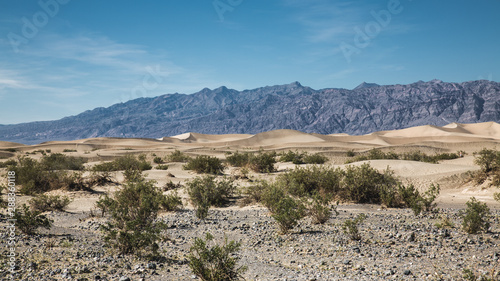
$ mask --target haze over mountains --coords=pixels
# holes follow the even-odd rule
[[[329,134],[344,133],[356,135],[370,133],[376,131],[399,129],[422,125],[431,125],[442,126],[453,122],[470,123],[500,121],[500,83],[483,80],[458,83],[448,83],[437,80],[426,82],[420,81],[412,84],[382,86],[371,83],[363,83],[352,90],[334,88],[315,90],[295,82],[290,84],[264,87],[251,90],[239,91],[222,87],[212,90],[206,88],[192,95],[178,94],[169,94],[151,98],[141,98],[104,108],[99,108],[54,121],[35,122],[12,125],[0,125],[0,140],[31,144],[54,140],[69,140],[98,137],[138,137],[157,138],[192,132],[207,134],[252,134],[279,129],[291,129],[309,133]]]

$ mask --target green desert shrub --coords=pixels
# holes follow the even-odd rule
[[[31,209],[42,212],[51,211],[62,211],[73,201],[66,196],[53,195],[49,195],[41,194],[31,199],[29,202]]]
[[[167,182],[163,187],[163,190],[166,191],[178,189],[182,187],[182,185],[183,184],[179,183],[176,184],[171,181]]]
[[[217,175],[218,174],[222,174],[224,167],[220,159],[219,158],[205,155],[200,155],[195,158],[188,159],[187,165],[186,163],[183,168],[187,170],[193,170],[199,173],[204,173]]]
[[[482,231],[487,232],[490,226],[490,210],[485,203],[480,203],[482,202],[477,201],[475,197],[473,197],[466,203],[467,207],[461,214],[463,220],[462,224],[463,230],[470,234],[475,234]]]
[[[139,256],[157,256],[159,247],[157,242],[162,239],[162,233],[166,228],[166,224],[157,220],[158,214],[162,206],[162,202],[165,202],[165,197],[159,189],[154,185],[154,181],[146,181],[143,177],[139,179],[125,183],[122,189],[118,190],[113,197],[105,196],[96,203],[104,211],[110,214],[108,221],[101,228],[104,234],[105,242],[122,254],[135,254]]]
[[[30,235],[36,234],[36,231],[40,228],[50,229],[52,225],[53,221],[42,214],[42,212],[38,210],[32,210],[25,204],[22,205],[22,211],[16,211],[14,218],[16,221],[16,229],[20,230],[23,234]]]
[[[168,170],[169,166],[164,164],[160,164],[156,166],[155,169],[160,170]]]
[[[303,167],[297,167],[293,170],[281,175],[277,179],[277,183],[280,185],[292,195],[300,197],[307,196],[311,196],[316,193],[323,194],[335,194],[340,192],[342,180],[344,176],[344,171],[339,168],[334,169],[329,167],[313,165],[315,166]]]
[[[304,157],[304,153],[300,153],[297,151],[293,152],[295,151],[288,150],[290,151],[285,152],[280,155],[279,161],[282,162],[291,162],[295,164],[303,164],[305,163],[303,159]]]
[[[137,170],[141,171],[150,170],[152,169],[152,165],[145,160],[145,158],[140,155],[136,158],[134,155],[128,154],[127,155],[119,157],[110,162],[103,163],[93,166],[92,170],[95,171],[105,172],[116,171]]]
[[[205,239],[195,238],[193,246],[190,249],[190,253],[188,256],[189,266],[193,273],[202,280],[207,281],[216,281],[225,280],[229,281],[234,280],[244,280],[242,274],[247,270],[247,266],[238,266],[238,261],[241,259],[235,255],[240,250],[241,244],[232,240],[229,243],[226,236],[223,245],[211,244],[214,238],[210,233],[206,233]]]
[[[306,154],[303,158],[303,161],[307,164],[323,164],[327,162],[328,160],[328,158],[318,153],[317,153],[310,155]]]
[[[420,151],[415,151],[399,154],[391,151],[389,152],[384,152],[379,149],[372,149],[367,152],[363,154],[359,155],[355,157],[354,152],[348,153],[350,158],[351,156],[355,158],[347,160],[346,164],[356,162],[368,160],[376,160],[385,159],[402,160],[417,161],[421,162],[436,163],[441,160],[446,160],[455,159],[460,157],[459,153],[445,153],[430,155]]]
[[[186,162],[192,157],[190,157],[186,155],[180,151],[179,150],[175,150],[173,153],[168,156],[168,161],[171,162]]]
[[[164,160],[160,157],[156,156],[155,158],[154,156],[153,162],[156,164],[163,164],[164,162]]]
[[[203,177],[197,177],[187,183],[186,188],[191,202],[196,209],[196,216],[200,219],[205,219],[208,215],[208,211],[211,206],[222,206],[227,202],[229,197],[235,192],[236,188],[232,180],[225,178],[218,180],[213,176],[208,175]]]
[[[264,194],[269,187],[269,183],[267,181],[263,180],[259,180],[254,184],[243,188],[243,194],[247,196],[243,199],[243,205],[246,205],[254,203],[258,203],[262,202]]]
[[[0,163],[0,168],[6,168],[10,166],[17,166],[17,161],[16,161],[13,159],[9,159],[9,160],[1,162]]]
[[[389,189],[396,188],[398,181],[393,175],[392,171],[388,169],[383,173],[381,173],[376,170],[367,163],[360,166],[347,166],[345,169],[342,185],[343,186],[342,191],[344,200],[348,200],[360,203],[381,203],[381,193]]]
[[[178,195],[177,191],[174,191],[173,193],[165,195],[161,202],[161,208],[166,211],[171,212],[179,210],[183,205],[181,197]]]
[[[250,160],[249,167],[254,171],[260,173],[271,173],[276,171],[276,169],[274,165],[276,162],[276,152],[261,152],[257,154],[252,156]]]
[[[366,219],[366,215],[362,213],[357,216],[354,220],[350,219],[348,219],[343,223],[342,228],[345,234],[347,234],[351,240],[353,240],[357,241],[361,240],[361,236],[359,232],[359,225]]]
[[[69,156],[59,153],[54,153],[47,156],[42,156],[40,163],[44,170],[84,170],[84,163],[86,163],[85,159],[81,157],[77,157]]]
[[[422,194],[411,184],[407,186],[399,185],[399,196],[406,207],[408,207],[412,209],[415,215],[418,215],[423,212],[431,212],[436,206],[435,200],[440,193],[440,189],[439,185],[430,184],[432,185]]]
[[[304,205],[300,201],[295,199],[286,193],[280,188],[275,185],[270,185],[266,191],[264,195],[263,200],[264,205],[268,208],[271,213],[272,218],[275,219],[278,224],[281,233],[286,234],[297,225],[299,220],[306,216],[306,209]]]
[[[313,224],[324,224],[330,217],[332,213],[331,207],[329,205],[330,200],[326,199],[322,196],[318,194],[317,194],[312,198],[312,202],[310,202],[308,209],[308,215],[311,216]],[[336,207],[332,210],[338,215],[338,213]]]
[[[226,156],[226,160],[231,166],[236,167],[243,167],[247,166],[250,162],[252,155],[251,153],[247,152],[245,152],[241,153],[237,151],[234,153],[230,154]]]

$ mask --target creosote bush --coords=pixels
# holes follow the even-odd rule
[[[482,231],[487,232],[490,226],[490,221],[489,223],[490,215],[490,210],[485,203],[480,203],[482,202],[477,201],[475,197],[471,197],[469,201],[466,203],[467,207],[465,211],[461,212],[462,220],[463,218],[462,226],[465,232],[470,234],[474,234],[478,233]]]
[[[153,166],[145,160],[145,155],[140,155],[136,158],[134,155],[128,154],[127,155],[119,157],[110,162],[107,162],[93,166],[92,169],[94,171],[104,172],[117,171],[136,170],[140,171],[151,170]]]
[[[70,197],[64,196],[62,197],[58,195],[48,195],[42,194],[38,195],[29,201],[30,206],[32,210],[43,212],[50,211],[62,211],[73,201],[68,198]]]
[[[215,244],[209,245],[213,241],[214,237],[210,233],[206,233],[205,238],[206,239],[196,238],[188,256],[189,266],[193,273],[202,280],[207,281],[216,281],[225,280],[229,281],[234,280],[244,280],[242,274],[247,270],[247,266],[238,266],[238,262],[240,258],[235,255],[240,249],[241,243],[233,241],[228,242],[227,236],[225,237],[224,244],[220,245]]]
[[[161,208],[166,211],[171,212],[179,210],[183,205],[181,197],[178,195],[177,191],[175,191],[170,194],[165,195],[162,201],[161,202]]]
[[[282,153],[279,159],[280,162],[291,162],[294,164],[323,164],[328,161],[328,158],[318,153],[317,153],[310,155],[306,152],[301,152],[300,154],[297,150],[296,152],[290,150],[287,152]]]
[[[236,188],[232,180],[225,178],[218,180],[213,176],[207,175],[203,177],[198,177],[186,183],[187,192],[191,202],[196,209],[196,216],[200,219],[205,219],[208,215],[208,211],[211,206],[215,206],[219,207],[225,204],[230,196],[235,192]]]
[[[176,150],[170,154],[167,158],[169,162],[188,162],[189,158],[190,159],[192,158],[186,155],[180,151],[178,150]]]
[[[270,185],[263,195],[263,201],[264,205],[268,208],[271,213],[271,216],[275,219],[278,224],[281,233],[284,234],[288,233],[289,231],[297,225],[299,220],[306,216],[306,209],[304,205],[300,201],[295,199],[289,195],[283,190],[279,187],[275,185]]]
[[[30,195],[57,189],[64,188],[71,190],[89,190],[92,186],[82,178],[81,169],[83,169],[83,163],[78,158],[62,155],[64,154],[53,154],[49,156],[43,156],[40,162],[25,156],[18,157],[18,165],[13,166],[9,166],[9,170],[14,171],[16,175],[16,183],[21,186],[20,193]],[[74,169],[79,171],[70,172],[60,169]],[[75,161],[74,165],[71,161]]]
[[[238,152],[226,155],[226,160],[231,166],[238,167],[248,167],[254,171],[260,173],[271,173],[276,170],[274,165],[276,162],[276,152],[266,152],[260,151],[259,153],[255,154],[247,152],[242,153]]]
[[[347,152],[348,157],[352,157],[352,159],[347,160],[345,164],[362,161],[368,160],[387,159],[402,160],[406,160],[424,162],[433,163],[437,163],[441,160],[447,160],[456,159],[460,157],[460,153],[442,153],[433,155],[429,155],[420,151],[416,151],[399,154],[391,151],[389,152],[384,152],[379,149],[372,149],[365,153],[355,156],[355,154],[352,150]]]
[[[37,228],[43,228],[50,229],[52,225],[53,221],[42,214],[42,212],[38,210],[32,210],[24,203],[22,207],[22,212],[16,211],[14,218],[16,221],[16,229],[20,230],[23,234],[31,235],[36,234]]]
[[[361,240],[361,236],[359,232],[358,226],[366,219],[366,215],[362,213],[357,216],[354,220],[350,219],[348,219],[343,223],[342,228],[345,234],[347,234],[351,240],[353,240],[357,241]]]
[[[158,255],[158,246],[157,242],[162,239],[162,233],[166,228],[166,224],[156,220],[163,203],[166,202],[165,197],[159,189],[154,185],[154,181],[148,181],[141,177],[125,183],[123,187],[115,193],[113,197],[105,196],[98,201],[96,205],[105,213],[109,213],[110,216],[106,224],[101,226],[106,243],[116,249],[122,254],[135,254],[139,256],[148,256],[153,257]]]
[[[217,175],[218,174],[222,174],[224,167],[220,159],[219,158],[205,155],[200,155],[195,158],[189,159],[187,164],[182,167],[187,170],[193,170],[199,173],[204,173]]]

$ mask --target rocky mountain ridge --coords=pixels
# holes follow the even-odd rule
[[[239,91],[222,87],[213,90],[206,88],[192,95],[178,94],[169,94],[151,98],[141,98],[113,105],[107,108],[98,108],[55,121],[34,122],[11,125],[0,125],[0,140],[31,144],[54,140],[69,140],[96,137],[136,137],[157,138],[191,132],[210,134],[244,133],[250,134],[279,129],[292,129],[310,133],[330,134],[335,133],[364,134],[382,130],[390,130],[422,125],[433,125],[442,126],[453,122],[464,123],[472,123],[492,121],[500,122],[500,83],[484,80],[472,81],[460,83],[448,83],[437,80],[426,82],[420,81],[406,85],[389,85],[383,86],[371,83],[364,83],[352,90],[333,88],[315,90],[296,82],[286,85],[268,86],[250,90]]]

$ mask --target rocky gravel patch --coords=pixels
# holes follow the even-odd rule
[[[440,213],[417,217],[409,210],[393,209],[383,210],[371,205],[340,205],[338,215],[333,215],[325,225],[313,225],[309,219],[305,219],[288,235],[277,235],[277,226],[266,209],[261,207],[229,208],[211,209],[209,217],[205,222],[198,221],[190,209],[174,213],[166,213],[160,217],[168,224],[167,239],[160,244],[165,260],[150,261],[128,256],[117,255],[104,245],[99,228],[106,218],[93,217],[80,213],[49,213],[54,222],[52,229],[32,237],[18,236],[16,251],[18,255],[17,272],[20,280],[199,280],[188,268],[187,255],[195,237],[201,237],[207,232],[213,233],[219,243],[225,238],[242,242],[240,264],[248,266],[248,271],[244,275],[247,280],[455,280],[461,280],[464,269],[470,269],[477,275],[493,273],[499,279],[500,263],[499,210],[493,210],[494,218],[491,232],[477,235],[468,235],[460,229],[459,209],[442,209]],[[351,241],[342,230],[342,223],[347,219],[352,219],[359,213],[365,213],[368,218],[360,225],[361,241]],[[0,276],[5,280],[7,273],[5,258],[7,254],[5,230],[2,234],[2,262]],[[439,228],[434,224],[441,221],[442,214],[447,215],[456,227]]]

